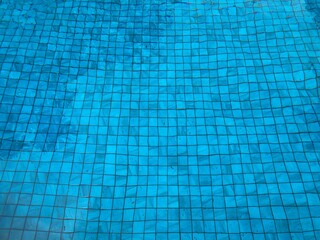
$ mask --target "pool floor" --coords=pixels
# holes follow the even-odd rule
[[[0,239],[51,239],[173,239],[194,240],[235,239],[320,239],[320,39],[320,3],[316,0],[299,1],[273,0],[108,0],[104,1],[36,0],[1,0],[0,5]]]

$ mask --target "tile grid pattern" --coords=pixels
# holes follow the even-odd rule
[[[314,17],[301,2],[229,1],[116,1],[35,1],[3,1],[0,5],[0,138],[0,237],[5,239],[203,239],[320,238],[319,161],[320,157],[319,96],[319,33]]]

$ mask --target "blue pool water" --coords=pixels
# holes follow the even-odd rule
[[[320,73],[320,5],[318,0],[296,1],[262,0],[128,0],[84,1],[54,0],[1,0],[0,6],[0,239],[193,239],[320,239],[320,103],[319,99]]]

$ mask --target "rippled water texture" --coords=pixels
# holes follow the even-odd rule
[[[167,0],[58,1],[50,0],[2,0],[0,4],[0,239],[51,239],[173,239],[194,240],[235,239],[320,239],[320,103],[320,43],[319,36],[320,10],[318,0],[297,1],[263,0]]]

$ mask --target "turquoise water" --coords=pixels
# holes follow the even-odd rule
[[[1,0],[0,6],[0,239],[7,239],[198,239],[320,239],[320,103],[319,99],[320,73],[320,5],[317,1],[209,0],[123,0],[97,1]]]

